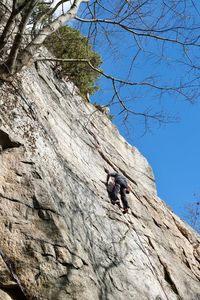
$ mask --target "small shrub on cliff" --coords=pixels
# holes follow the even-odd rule
[[[110,114],[110,109],[108,107],[100,105],[99,103],[95,102],[94,101],[93,105],[95,108],[95,109],[100,111],[107,116],[110,121],[112,122],[114,118],[114,115]]]
[[[98,68],[101,63],[101,59],[99,55],[93,51],[91,47],[88,42],[87,38],[82,35],[78,30],[65,26],[64,26],[48,37],[45,42],[45,46],[49,49],[55,57],[63,59],[86,59],[91,62],[93,66]],[[62,69],[61,76],[67,76],[70,80],[74,82],[79,89],[82,95],[86,95],[87,93],[92,94],[97,91],[99,87],[96,83],[97,78],[99,77],[99,73],[91,69],[91,67],[85,63],[81,62],[61,62]]]

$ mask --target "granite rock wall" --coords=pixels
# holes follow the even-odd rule
[[[107,300],[157,300],[174,299],[195,300],[200,299],[200,238],[192,229],[178,218],[157,196],[153,173],[146,159],[122,137],[106,116],[88,103],[84,103],[77,90],[71,83],[58,79],[54,73],[52,63],[38,63],[24,71],[10,83],[1,83],[0,88],[0,232],[0,299],[25,299],[92,300],[96,299]],[[128,214],[124,215],[118,206],[111,204],[105,185],[106,175],[104,168],[122,173],[129,181],[133,191],[129,196],[130,209]]]

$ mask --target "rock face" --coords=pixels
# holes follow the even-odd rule
[[[154,179],[151,168],[146,160],[134,147],[130,146],[118,132],[105,115],[95,109],[92,105],[84,103],[72,84],[59,80],[53,73],[51,64],[41,63],[24,71],[11,83],[1,83],[0,104],[0,219],[1,223],[0,232],[0,299],[41,299],[122,300],[157,300],[174,299],[195,300],[200,299],[200,239],[194,231],[171,212],[167,206],[157,197]],[[105,167],[111,171],[116,170],[126,176],[130,183],[133,191],[129,196],[130,211],[125,216],[118,207],[111,204],[105,185],[106,178]]]

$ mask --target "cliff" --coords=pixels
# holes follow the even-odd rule
[[[158,300],[173,299],[195,300],[200,299],[200,238],[191,228],[180,220],[157,196],[153,173],[147,161],[135,148],[128,144],[104,114],[98,111],[88,103],[84,103],[73,84],[57,79],[50,64],[39,63],[25,70],[11,83],[1,83],[0,90],[0,218],[1,222],[0,259],[0,299],[51,299],[68,300],[72,299],[91,300],[97,299],[122,300]],[[105,168],[118,171],[127,177],[133,190],[129,197],[130,211],[125,216],[116,205],[112,205],[108,196],[105,185],[106,177]]]

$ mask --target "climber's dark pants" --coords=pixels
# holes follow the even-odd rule
[[[122,203],[123,203],[123,207],[124,209],[129,207],[128,204],[126,193],[126,190],[127,186],[124,186],[126,185],[116,183],[113,189],[111,197],[113,201],[117,201],[118,199],[118,195],[120,192]]]

